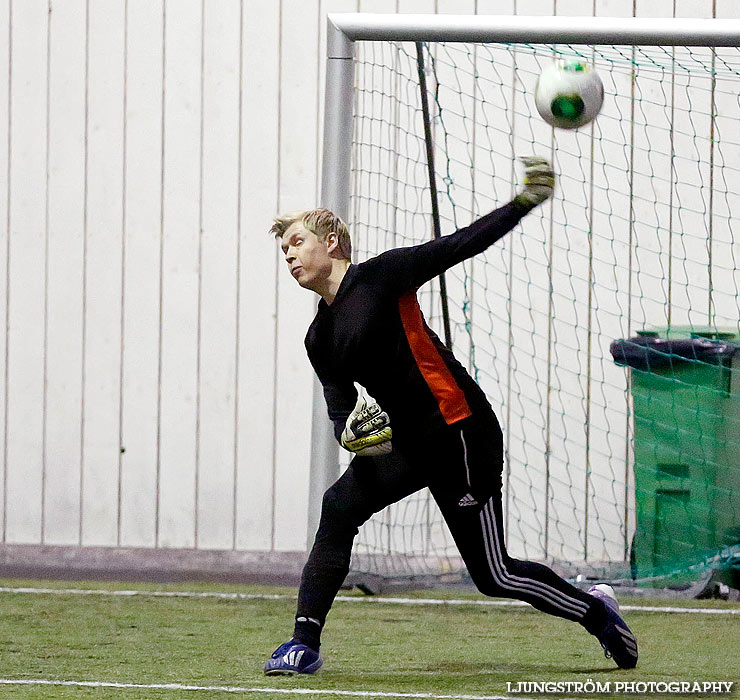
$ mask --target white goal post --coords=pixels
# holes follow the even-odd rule
[[[493,44],[606,46],[615,47],[736,47],[740,46],[740,20],[711,19],[552,17],[458,15],[411,15],[349,13],[328,15],[324,125],[321,192],[321,205],[331,209],[351,223],[352,184],[358,179],[352,172],[355,126],[354,113],[357,103],[355,66],[357,42],[426,42]],[[338,449],[327,415],[321,388],[316,381],[314,394],[308,536],[310,543],[317,526],[323,492],[340,474]],[[625,559],[634,523],[629,524],[626,513],[621,524]],[[628,508],[630,483],[619,483],[615,488],[625,491],[619,507],[625,514]],[[551,486],[548,481],[544,498],[545,507],[544,528],[551,527],[552,513],[547,514]],[[722,319],[713,312],[710,289],[708,326]],[[589,477],[591,456],[586,456],[586,501],[594,496],[588,494]],[[592,342],[592,306],[589,298],[588,344]],[[710,141],[716,140],[714,113],[706,119],[712,130]],[[620,407],[629,421],[630,404],[628,398]],[[590,559],[587,531],[582,559]],[[543,559],[559,558],[545,546]],[[672,325],[669,276],[668,325]],[[672,134],[668,161],[675,156]],[[676,310],[672,321],[687,321]],[[549,352],[553,344],[550,329],[546,344]],[[697,322],[688,309],[687,316],[690,326]],[[588,391],[590,401],[591,367],[589,359]],[[549,427],[545,451],[549,456],[550,438]],[[627,324],[629,331],[638,330],[635,322]],[[552,388],[548,368],[547,393]],[[588,502],[585,507],[585,518],[589,516]],[[593,559],[609,558],[594,554]]]

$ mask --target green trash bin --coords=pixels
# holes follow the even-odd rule
[[[640,331],[635,338],[613,341],[611,350],[615,363],[630,367],[634,417],[634,473],[636,525],[631,554],[633,578],[674,576],[680,579],[692,579],[687,567],[702,562],[722,548],[740,542],[740,339],[735,332],[683,327]]]

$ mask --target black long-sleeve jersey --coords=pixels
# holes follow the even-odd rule
[[[484,393],[424,320],[416,295],[419,287],[454,265],[482,252],[512,229],[527,211],[512,201],[454,233],[420,245],[389,250],[363,263],[349,266],[331,306],[322,299],[305,339],[307,353],[322,385],[329,413],[338,440],[357,399],[354,382],[361,384],[388,414],[395,440],[414,439],[479,412],[492,412]]]

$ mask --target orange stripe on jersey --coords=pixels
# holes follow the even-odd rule
[[[399,298],[399,308],[401,319],[409,345],[418,367],[437,401],[441,412],[447,424],[452,424],[467,417],[472,414],[462,390],[457,383],[425,329],[422,315],[415,292],[408,292]]]

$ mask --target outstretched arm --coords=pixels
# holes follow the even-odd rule
[[[454,233],[420,245],[395,249],[383,253],[367,263],[377,267],[378,273],[398,290],[415,289],[457,264],[484,251],[516,226],[523,216],[552,195],[554,189],[555,177],[550,165],[545,159],[532,157],[522,159],[525,165],[524,189],[513,201],[493,211]]]

